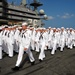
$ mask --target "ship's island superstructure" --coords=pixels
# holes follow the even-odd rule
[[[14,5],[13,1],[11,4],[6,1],[8,0],[0,0],[0,24],[7,24],[5,23],[10,24],[19,24],[23,22],[23,21],[27,21],[29,25],[37,26],[41,26],[42,24],[41,17],[39,16],[42,15],[44,15],[44,11],[42,10],[40,10],[40,15],[39,14],[37,10],[38,7],[44,5],[42,4],[37,0],[33,0],[32,4],[31,2],[30,5],[30,6],[34,8],[32,9],[28,7],[27,6],[26,0],[22,0],[20,5]]]

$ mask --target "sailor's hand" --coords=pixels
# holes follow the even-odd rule
[[[49,44],[51,41],[48,41]]]
[[[34,41],[35,44],[38,42]]]
[[[27,49],[28,48],[24,48],[25,52]]]
[[[37,42],[40,43],[40,41]]]

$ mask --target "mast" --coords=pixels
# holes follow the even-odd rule
[[[39,0],[33,0],[33,1],[30,5],[34,7],[34,11],[36,11],[38,7],[44,5],[40,3]]]

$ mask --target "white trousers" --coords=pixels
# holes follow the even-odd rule
[[[0,59],[2,59],[2,45],[0,45]]]
[[[19,43],[16,41],[15,40],[14,47],[14,51],[18,53],[19,51],[18,52],[19,48]]]
[[[4,40],[3,43],[3,50],[7,55],[8,53],[8,47],[6,42]]]
[[[55,50],[57,49],[57,41],[55,39],[52,44],[52,49],[51,54],[55,54]]]
[[[35,46],[34,40],[31,40],[31,49],[34,50]]]
[[[45,43],[44,42],[40,44],[40,50],[41,50],[39,55],[39,59],[43,60],[44,57],[45,59],[45,52],[44,51],[45,47]]]
[[[20,44],[19,52],[16,64],[16,66],[20,66],[23,56],[24,52],[24,47],[21,45]],[[31,51],[29,47],[27,51],[26,49],[26,53],[28,54],[30,61],[31,62],[35,61],[35,60]]]
[[[39,52],[39,42],[36,42],[35,46],[36,50],[34,51]]]
[[[52,49],[52,42],[51,39],[48,43],[48,49]]]
[[[61,39],[60,42],[60,51],[64,51],[63,50],[65,46],[65,39]]]
[[[73,47],[73,42],[71,38],[68,38],[68,42],[67,40],[68,44],[68,48],[72,49]]]
[[[75,48],[75,38],[73,41],[73,45]]]
[[[13,57],[13,44],[9,43],[8,44],[8,51],[9,57]]]

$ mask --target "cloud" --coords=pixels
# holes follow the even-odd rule
[[[64,19],[70,18],[70,16],[64,15],[60,17]]]
[[[67,16],[71,15],[69,13],[65,13],[66,17]]]
[[[52,16],[48,16],[48,18],[49,20],[53,20],[55,18]]]
[[[67,19],[71,19],[69,18],[75,17],[75,14],[64,13],[63,15],[57,14],[55,18],[54,16],[48,16],[48,20],[52,20],[56,18],[57,17],[58,18]]]
[[[74,17],[74,14],[71,14],[72,17]]]
[[[61,18],[66,19],[68,19],[74,17],[74,14],[64,13],[65,14],[61,16]]]
[[[60,15],[57,15],[57,17],[60,17]]]

